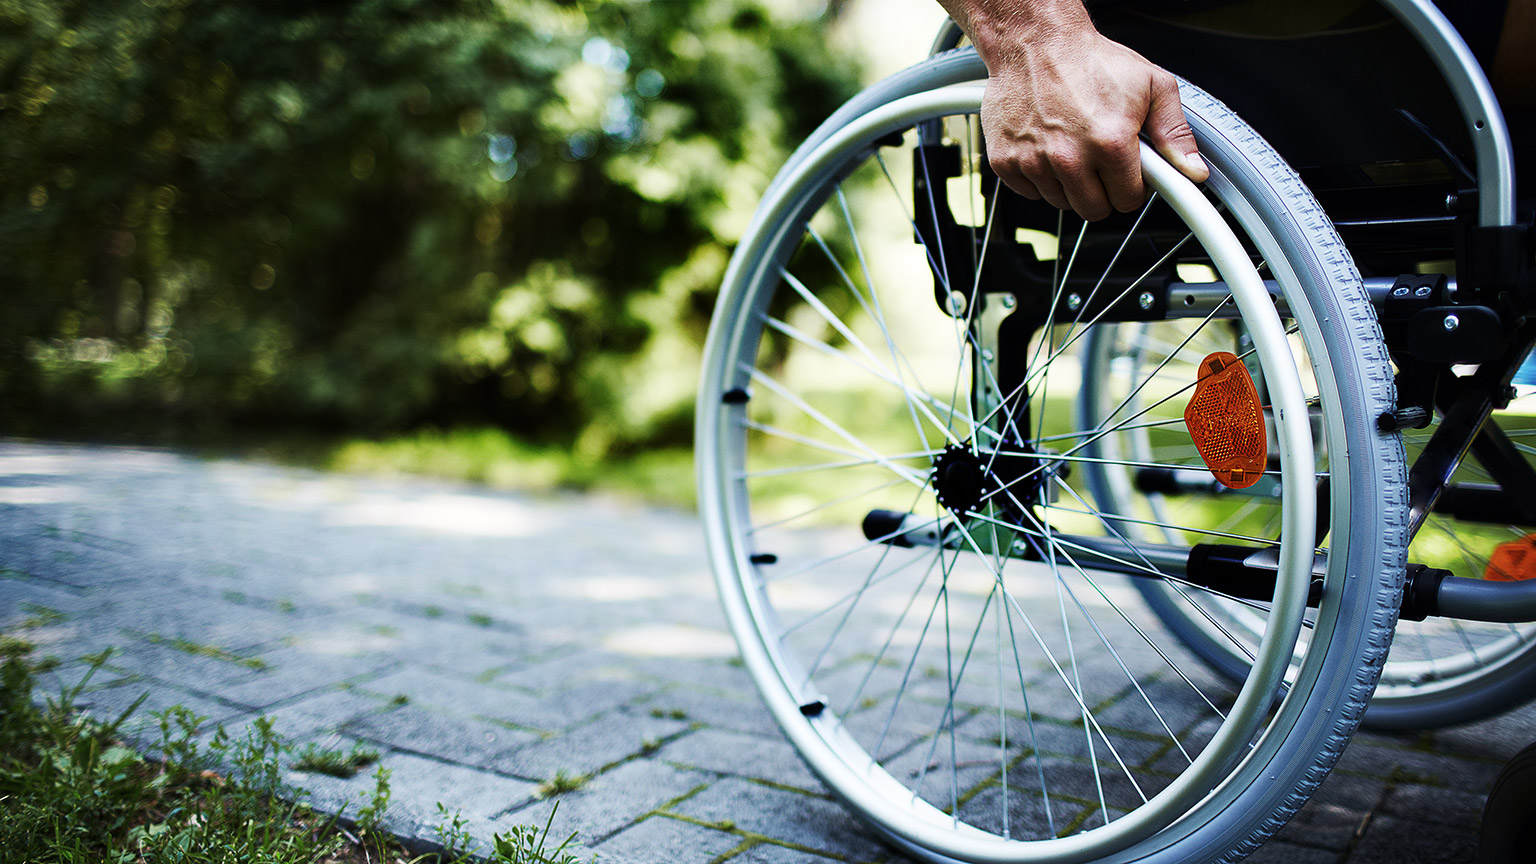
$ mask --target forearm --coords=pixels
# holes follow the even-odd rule
[[[969,37],[989,70],[993,73],[1026,60],[1032,49],[1097,33],[1081,0],[937,0]]]

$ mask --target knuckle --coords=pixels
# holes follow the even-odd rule
[[[1180,123],[1170,131],[1169,138],[1176,143],[1190,142],[1194,142],[1195,138],[1193,131],[1187,121]]]
[[[1136,159],[1139,127],[1129,122],[1114,121],[1097,124],[1092,130],[1089,138],[1093,150],[1101,160],[1112,165]]]
[[[1039,181],[1051,178],[1053,174],[1051,163],[1045,154],[1035,151],[1019,159],[1017,163],[1019,169],[1023,175],[1033,181]]]
[[[1114,168],[1121,168],[1137,161],[1139,154],[1139,140],[1134,131],[1120,135],[1112,140],[1104,142],[1101,146],[1101,152],[1107,164]]]
[[[1145,197],[1144,190],[1138,187],[1132,195],[1124,196],[1113,202],[1114,209],[1122,213],[1128,213],[1137,210],[1143,202]]]
[[[1048,170],[1060,177],[1071,177],[1081,173],[1084,168],[1085,161],[1082,155],[1075,149],[1062,148],[1049,152],[1046,156]]]

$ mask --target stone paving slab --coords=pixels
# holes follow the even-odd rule
[[[776,729],[739,664],[717,605],[695,517],[590,497],[516,495],[420,481],[343,477],[240,461],[206,461],[159,450],[0,441],[0,631],[19,631],[63,664],[42,679],[49,691],[76,684],[85,671],[84,654],[115,649],[80,700],[96,713],[114,716],[146,692],[145,710],[181,705],[235,731],[262,715],[292,739],[345,750],[355,744],[376,748],[392,779],[388,828],[420,841],[437,841],[441,804],[479,838],[553,818],[552,837],[577,832],[585,849],[605,863],[818,864],[833,861],[901,864],[907,860],[886,848],[835,802]],[[1504,761],[1536,737],[1536,710],[1526,707],[1478,723],[1411,735],[1360,734],[1319,792],[1286,829],[1250,859],[1263,864],[1470,861],[1484,796]],[[316,806],[353,813],[366,804],[375,781],[365,773],[343,780],[289,768],[289,779],[310,790]],[[962,747],[980,747],[997,729],[991,717],[973,716],[959,724]],[[577,787],[551,799],[541,793],[557,774]],[[152,747],[156,732],[146,716],[131,732]],[[1047,738],[1066,727],[1042,725]]]

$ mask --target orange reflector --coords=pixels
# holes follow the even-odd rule
[[[1267,448],[1265,423],[1257,390],[1245,366],[1230,352],[1215,352],[1206,357],[1200,364],[1196,389],[1184,412],[1186,426],[1202,458],[1217,480],[1228,488],[1241,489],[1254,485],[1262,475],[1266,464]]]
[[[1493,581],[1521,581],[1536,578],[1536,533],[1519,539],[1498,545],[1490,557],[1483,578]]]

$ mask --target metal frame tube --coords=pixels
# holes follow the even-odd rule
[[[1474,148],[1478,189],[1478,224],[1484,227],[1515,225],[1515,170],[1509,133],[1500,106],[1484,71],[1461,36],[1430,0],[1380,0],[1381,4],[1399,20],[1422,46],[1447,82],[1461,112]]]
[[[1521,623],[1536,621],[1536,580],[1512,582],[1498,582],[1448,576],[1440,584],[1436,614],[1445,617],[1488,622]]]

